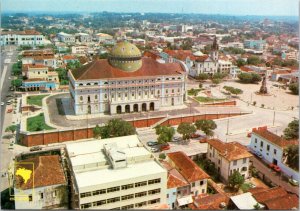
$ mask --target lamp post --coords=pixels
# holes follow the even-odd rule
[[[227,120],[227,130],[226,135],[230,134],[229,133],[229,117]],[[227,141],[226,140],[226,142],[227,142]]]

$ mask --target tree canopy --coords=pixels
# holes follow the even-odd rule
[[[212,136],[214,134],[213,130],[217,128],[217,127],[216,123],[212,120],[197,120],[195,123],[195,125],[197,129],[202,131],[208,136]]]
[[[289,86],[289,90],[295,95],[299,95],[299,84],[297,83],[291,83]]]
[[[289,123],[287,128],[285,128],[284,133],[285,140],[286,139],[298,139],[299,137],[299,120],[293,120],[293,121]]]
[[[287,156],[286,164],[292,168],[298,171],[299,169],[299,149],[298,145],[291,145],[287,147],[284,151]]]
[[[239,80],[243,83],[257,83],[261,81],[262,79],[260,75],[256,73],[240,73],[238,76]]]
[[[93,134],[94,138],[98,138],[101,137],[101,127],[97,124],[95,128],[93,130]]]
[[[177,129],[177,131],[180,135],[181,133],[183,137],[183,140],[189,139],[190,138],[192,134],[196,132],[196,128],[193,124],[189,123],[180,123],[180,124]]]
[[[159,135],[158,140],[159,144],[163,144],[171,141],[175,133],[175,129],[173,127],[163,126],[158,125],[156,128],[155,126],[156,134]]]
[[[17,129],[17,125],[11,125],[9,126],[5,129],[5,132],[11,132],[13,135]]]
[[[105,126],[101,127],[101,137],[102,139],[105,138],[117,137],[130,135],[134,135],[136,132],[135,128],[128,122],[121,119],[110,119]]]
[[[228,183],[230,187],[236,188],[239,189],[239,188],[243,183],[244,185],[245,180],[243,176],[241,175],[239,171],[234,171],[233,174],[230,175],[228,179]]]

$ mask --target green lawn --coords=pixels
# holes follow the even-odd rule
[[[251,188],[251,184],[247,183],[245,183],[241,185],[240,189],[244,192],[246,192]]]
[[[203,89],[198,88],[200,89],[195,89],[191,88],[193,89],[188,90],[188,95],[191,95],[196,96],[199,92],[203,90]]]
[[[42,106],[42,99],[47,96],[49,95],[37,95],[35,96],[28,96],[27,99],[27,104],[32,105]]]
[[[205,97],[198,96],[200,97],[195,97],[195,98],[197,101],[205,103],[206,102],[207,102],[222,101],[226,99],[217,98],[213,98]]]
[[[34,131],[38,131],[47,130],[56,129],[54,128],[53,128],[47,125],[45,122],[44,114],[42,113],[37,116],[31,117],[27,119],[27,131],[33,132]]]

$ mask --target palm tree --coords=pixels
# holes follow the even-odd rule
[[[299,168],[299,149],[297,145],[292,145],[288,146],[288,147],[284,149],[284,152],[286,156],[286,164],[292,168],[297,170],[298,172]]]

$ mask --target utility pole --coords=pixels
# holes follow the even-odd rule
[[[275,112],[274,110],[273,119],[273,127],[275,123]]]
[[[227,131],[226,135],[230,134],[229,133],[229,117],[227,120]]]

